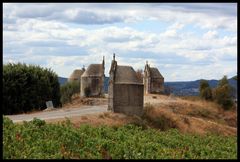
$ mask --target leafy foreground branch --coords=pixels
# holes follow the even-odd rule
[[[105,126],[95,127],[88,125],[83,125],[78,128],[73,127],[69,120],[58,124],[46,124],[44,120],[35,119],[32,121],[21,124],[13,124],[11,120],[5,117],[3,119],[3,158],[6,159],[62,159],[60,158],[69,159],[214,159],[222,159],[226,158],[237,159],[237,137],[227,137],[215,135],[209,135],[203,136],[197,135],[183,134],[179,133],[175,128],[167,131],[159,131],[155,129],[145,129],[132,125],[128,125],[117,127],[113,127]]]

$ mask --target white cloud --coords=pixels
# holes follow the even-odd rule
[[[113,4],[68,4],[64,5],[46,4],[40,4],[40,6],[33,4],[4,4],[3,20],[3,56],[4,62],[15,61],[40,64],[45,67],[51,67],[61,76],[67,77],[76,68],[80,68],[84,65],[87,66],[92,63],[101,63],[103,54],[106,59],[106,76],[110,67],[113,52],[115,52],[119,64],[130,65],[136,70],[144,67],[146,60],[150,61],[152,66],[158,67],[165,77],[165,81],[172,80],[192,80],[207,77],[211,79],[219,77],[225,73],[232,74],[236,72],[237,60],[237,36],[236,15],[235,8],[227,7],[228,5],[202,5],[198,6],[194,5],[168,4],[121,4],[117,5]],[[138,23],[145,24],[141,28],[148,25],[151,25],[151,21],[155,21],[154,25],[160,22],[164,22],[168,25],[162,30],[151,31],[151,27],[145,30],[140,30],[138,25],[133,26]],[[226,10],[220,12],[221,6]],[[158,28],[156,25],[152,28]]]
[[[198,61],[206,58],[208,56],[202,52],[203,53],[201,53],[197,51],[185,51],[177,53],[178,55],[186,57],[186,58],[191,60],[192,61]]]
[[[170,29],[172,30],[168,30],[166,31],[161,35],[164,37],[173,37],[173,38],[177,36],[177,34],[176,30]]]
[[[175,23],[168,28],[174,30],[179,30],[183,28],[184,26],[185,25],[178,22],[176,23]]]
[[[216,38],[218,33],[216,32],[218,31],[209,31],[203,35],[203,39],[211,39]]]
[[[87,24],[103,24],[125,22],[131,22],[142,21],[143,19],[147,19],[170,22],[177,22],[181,24],[192,23],[197,23],[200,27],[207,28],[227,28],[235,30],[237,23],[236,19],[237,9],[237,4],[213,4],[209,3],[201,4],[174,4],[162,3],[153,5],[151,4],[82,4],[35,4],[7,4],[5,3],[3,7],[4,9],[4,17],[13,18],[22,18],[29,19],[33,18],[49,20],[57,20],[63,22],[67,22]],[[228,25],[230,22],[231,26]]]

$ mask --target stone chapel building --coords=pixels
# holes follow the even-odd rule
[[[86,88],[89,89],[90,93],[89,91],[90,95],[88,96],[102,96],[104,93],[104,82],[105,74],[104,76],[105,65],[104,56],[103,59],[102,64],[90,64],[85,72],[82,74],[81,79],[81,96],[86,96],[85,91]]]
[[[115,54],[114,54],[109,74],[110,74],[108,92],[108,110],[110,110],[114,112],[127,114],[130,115],[142,115],[143,111],[143,83],[137,78],[137,74],[131,66],[125,66],[117,65],[117,61],[115,61]]]
[[[157,93],[161,94],[159,93],[164,93],[164,78],[161,74],[157,68],[151,67],[150,66],[147,61],[145,66],[144,73],[144,79],[143,77],[144,83],[144,93],[146,94]]]

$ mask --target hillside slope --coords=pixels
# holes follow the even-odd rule
[[[124,125],[130,123],[147,127],[153,127],[158,129],[165,130],[172,128],[176,128],[180,131],[184,133],[195,133],[199,134],[214,133],[218,133],[224,135],[236,135],[237,131],[237,116],[236,109],[228,111],[223,111],[221,107],[216,104],[212,102],[203,101],[196,97],[190,98],[182,98],[174,96],[156,95],[144,95],[145,115],[141,118],[129,116],[123,114],[108,112],[92,115],[87,115],[79,117],[73,117],[70,119],[77,127],[82,124],[86,123],[94,125],[106,125],[117,126]],[[76,97],[73,101],[71,105],[66,105],[66,109],[70,107],[73,108],[73,107],[78,108],[82,105],[86,105],[103,104],[107,105],[107,98],[91,98],[91,103],[89,99],[81,99],[80,97]],[[53,120],[49,120],[46,122],[58,122],[65,119],[61,119],[57,120],[55,119]]]

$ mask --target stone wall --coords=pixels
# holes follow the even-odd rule
[[[144,92],[143,87],[144,89],[143,85],[139,84],[114,84],[113,90],[114,90],[113,106],[114,110],[113,110],[114,112],[123,113],[130,115],[142,115],[143,111],[143,94]]]

